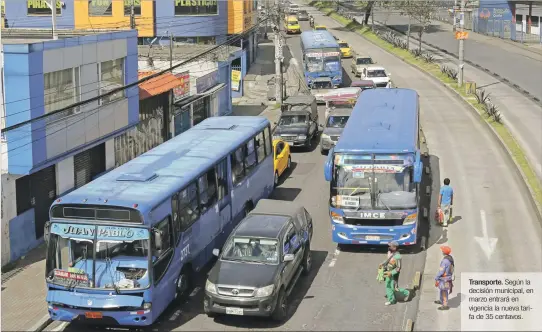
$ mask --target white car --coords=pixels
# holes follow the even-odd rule
[[[364,80],[372,80],[375,84],[377,88],[392,88],[392,83],[390,78],[391,74],[386,72],[385,68],[381,67],[373,66],[368,67],[364,68],[361,74],[361,78]]]

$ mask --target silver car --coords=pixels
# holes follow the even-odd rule
[[[340,137],[349,118],[352,112],[352,109],[348,109],[340,108],[342,109],[335,110],[327,116],[326,120],[320,140],[320,149],[322,154],[327,155],[328,151],[335,146]]]
[[[324,94],[325,96],[326,94],[334,89],[331,78],[329,77],[320,77],[318,78],[317,78],[311,83],[309,87],[312,95],[315,97],[318,104],[325,104]]]

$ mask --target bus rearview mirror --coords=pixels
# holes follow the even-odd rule
[[[333,168],[333,154],[334,148],[332,148],[328,153],[328,155],[326,161],[324,165],[324,176],[326,181],[329,182],[332,180]]]

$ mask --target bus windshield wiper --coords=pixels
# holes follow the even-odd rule
[[[391,211],[391,210],[384,202],[381,198],[382,191],[381,193],[380,189],[377,196],[377,201],[381,203],[387,208],[390,213]]]

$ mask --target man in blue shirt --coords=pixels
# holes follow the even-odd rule
[[[450,181],[449,177],[444,179],[444,184],[441,188],[439,198],[438,207],[441,208],[444,214],[444,220],[442,221],[442,225],[447,228],[448,223],[451,218],[453,202],[453,190],[450,185]]]

